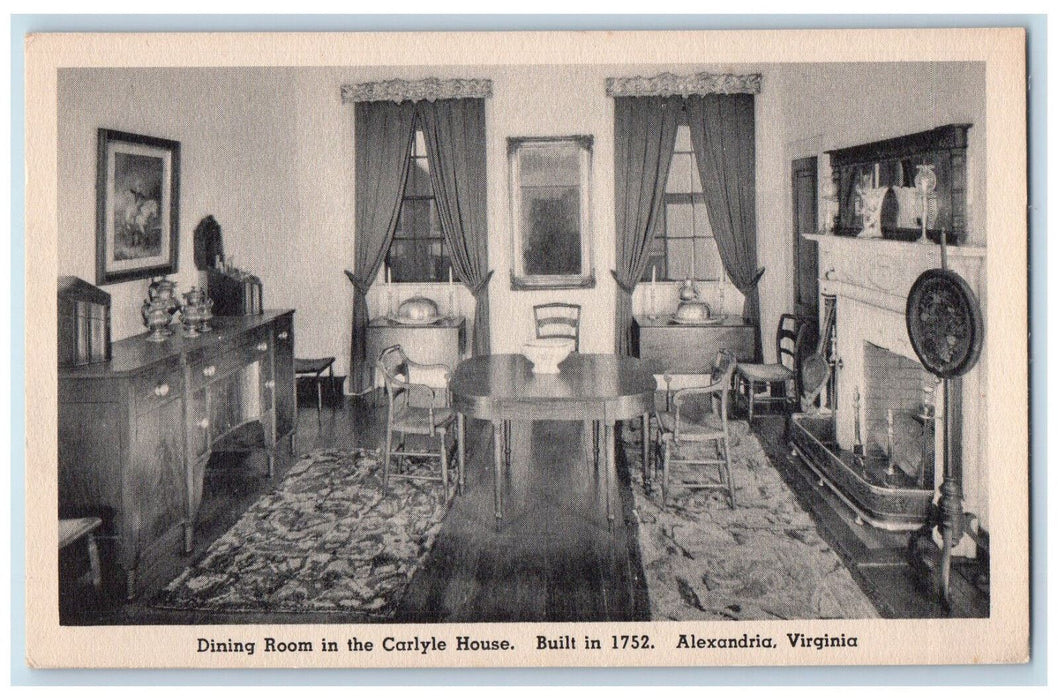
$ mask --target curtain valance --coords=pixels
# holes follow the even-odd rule
[[[690,75],[677,75],[670,73],[663,73],[653,76],[637,76],[606,79],[606,92],[608,97],[640,97],[655,96],[659,97],[719,94],[757,94],[761,93],[762,75],[758,73],[748,74],[737,74],[700,72]]]
[[[399,79],[343,85],[341,89],[342,104],[361,102],[376,102],[380,101],[401,102],[434,101],[448,99],[486,98],[492,97],[492,81],[488,79],[443,79],[431,77],[419,80],[407,80]]]

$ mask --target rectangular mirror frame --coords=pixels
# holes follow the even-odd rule
[[[511,288],[515,290],[591,288],[595,286],[595,273],[592,255],[591,198],[591,181],[593,137],[589,134],[559,137],[511,137],[507,139],[511,228]],[[566,144],[576,146],[579,150],[578,157],[580,198],[579,209],[581,266],[579,272],[574,274],[527,274],[524,268],[524,245],[525,234],[522,230],[522,191],[519,153],[526,148]]]

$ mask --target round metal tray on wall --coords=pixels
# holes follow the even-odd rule
[[[912,286],[908,296],[905,314],[908,334],[914,351],[928,371],[944,379],[960,376],[970,370],[979,358],[983,342],[983,322],[979,303],[966,281],[954,271],[942,269],[931,269],[922,273]]]

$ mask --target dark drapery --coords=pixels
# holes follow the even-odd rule
[[[373,378],[365,376],[375,358],[366,358],[366,331],[369,320],[366,295],[381,266],[392,239],[398,218],[407,175],[415,120],[415,103],[358,102],[355,107],[355,211],[354,272],[345,271],[354,288],[353,318],[351,343],[350,376],[353,391],[358,394],[371,386]]]
[[[445,99],[418,103],[420,123],[424,133],[431,173],[431,181],[437,210],[456,274],[475,297],[475,317],[473,331],[473,355],[488,355],[490,347],[488,284],[492,273],[488,270],[487,243],[485,112],[483,99]]]
[[[755,141],[754,96],[750,94],[711,94],[688,96],[685,101],[692,144],[698,166],[710,222],[725,271],[745,297],[743,316],[755,325],[759,324],[759,307],[758,282],[764,270],[757,267],[755,192]]]
[[[615,327],[616,331],[615,350],[618,355],[629,355],[631,343],[632,294],[645,269],[649,252],[662,211],[665,189],[683,100],[678,97],[616,97],[615,102],[615,193],[616,215],[616,268],[612,273],[617,283]]]

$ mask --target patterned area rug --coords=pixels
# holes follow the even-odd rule
[[[710,477],[715,476],[715,467],[678,465],[671,478],[669,506],[661,508],[660,470],[655,484],[644,490],[639,434],[625,432],[621,448],[630,474],[635,513],[638,520],[640,554],[646,577],[652,620],[863,619],[879,616],[836,553],[823,541],[809,515],[803,510],[744,421],[730,421],[732,472],[738,508],[731,510],[723,491],[682,488],[679,484],[684,469],[711,469]]]
[[[236,524],[209,547],[202,560],[187,569],[163,590],[154,603],[159,608],[224,612],[336,612],[362,614],[365,620],[385,620],[393,614],[414,572],[429,552],[447,509],[439,483],[391,478],[388,497],[382,498],[381,459],[377,451],[316,450],[294,465],[282,483],[251,506]],[[410,469],[428,469],[424,459]]]

